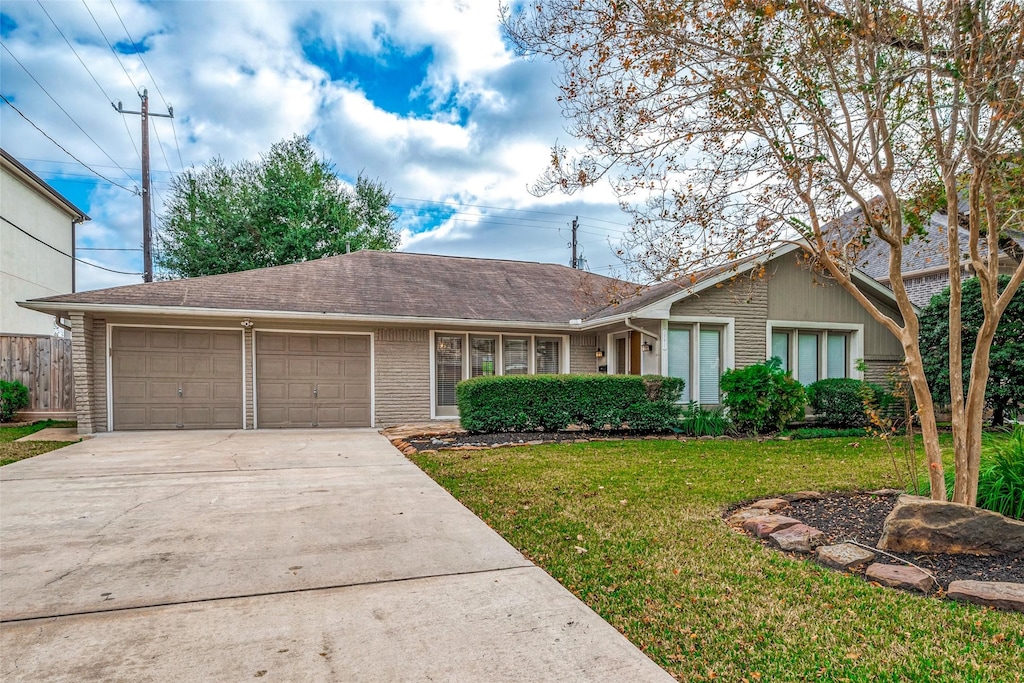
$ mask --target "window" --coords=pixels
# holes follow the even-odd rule
[[[699,336],[699,375],[700,379],[699,394],[701,404],[715,404],[720,403],[720,394],[719,383],[722,372],[721,367],[721,330],[701,328]]]
[[[801,332],[798,337],[797,379],[806,386],[818,380],[818,334]]]
[[[627,374],[627,337],[620,337],[615,339],[616,349],[615,357],[616,365],[616,374]]]
[[[488,376],[496,375],[495,353],[496,351],[496,339],[493,337],[479,337],[473,336],[471,339],[471,377]]]
[[[503,374],[510,375],[524,375],[529,373],[529,345],[530,339],[527,337],[504,337],[503,344],[503,351],[504,365]]]
[[[668,356],[668,375],[683,379],[685,384],[682,394],[682,399],[687,402],[692,394],[691,387],[690,367],[691,361],[690,345],[691,339],[691,328],[685,328],[669,327],[668,332],[667,350]]]
[[[536,338],[536,357],[535,374],[557,374],[560,370],[560,344],[558,339],[542,338]]]
[[[828,378],[846,378],[848,365],[847,358],[847,335],[829,332],[827,335],[827,374]]]
[[[778,357],[782,362],[782,369],[786,371],[790,371],[789,352],[790,336],[788,332],[776,332],[772,331],[772,340],[771,353],[772,357]]]
[[[463,335],[438,335],[435,339],[435,403],[438,408],[438,414],[444,414],[449,415],[458,413],[442,412],[443,408],[451,408],[457,405],[455,388],[457,383],[463,379]]]

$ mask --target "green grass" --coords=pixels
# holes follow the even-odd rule
[[[38,441],[17,443],[17,439],[34,433],[48,427],[74,427],[78,423],[70,421],[45,420],[28,425],[15,427],[9,426],[0,426],[0,466],[9,464],[66,446],[74,442],[60,441]]]
[[[526,555],[562,583],[679,680],[1020,681],[1024,670],[1024,617],[871,586],[860,577],[831,571],[808,561],[792,559],[726,527],[719,517],[723,508],[735,502],[802,489],[839,490],[900,487],[884,445],[870,438],[802,441],[628,441],[418,454],[412,458],[429,474]]]

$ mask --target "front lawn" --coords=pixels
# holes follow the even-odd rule
[[[1024,673],[1024,617],[874,587],[858,577],[833,572],[806,561],[789,558],[725,527],[719,512],[731,503],[808,488],[821,491],[897,487],[889,454],[878,440],[863,437],[782,442],[642,440],[416,454],[415,462],[527,556],[572,591],[679,680],[1020,681]]]
[[[16,426],[0,426],[0,466],[9,464],[66,446],[74,442],[56,441],[41,441],[15,442],[20,438],[34,433],[48,427],[74,427],[78,423],[71,421],[44,420],[30,425]]]

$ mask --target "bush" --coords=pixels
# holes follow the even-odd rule
[[[890,402],[887,391],[881,386],[849,378],[822,379],[809,385],[806,390],[808,402],[821,424],[836,427],[861,427],[869,425],[870,419],[865,409],[865,398],[869,399],[873,405],[885,410]]]
[[[27,387],[19,381],[6,381],[0,380],[0,422],[7,422],[12,420],[16,412],[29,405],[29,395]]]
[[[721,436],[728,430],[729,422],[721,408],[704,408],[695,402],[690,404],[687,410],[682,413],[679,423],[679,430],[684,434],[691,436]]]
[[[748,433],[765,433],[777,431],[803,412],[806,404],[804,387],[788,373],[781,369],[781,361],[776,357],[762,363],[735,370],[727,370],[721,378],[721,388],[725,394],[724,403],[729,411],[729,418],[738,430]]]
[[[557,431],[573,425],[599,430],[627,429],[639,432],[661,432],[675,430],[682,407],[678,403],[684,384],[682,379],[661,376],[591,375],[480,376],[457,384],[457,399],[462,427],[471,432],[529,431],[537,430]]]

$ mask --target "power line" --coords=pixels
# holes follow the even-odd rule
[[[74,155],[30,119],[17,107],[9,100],[0,93],[0,97],[9,106],[38,131],[77,162],[100,178],[113,185],[137,195],[139,194],[138,189],[129,188],[113,180],[99,172]]]
[[[116,50],[115,50],[99,24],[85,0],[82,0],[82,2],[104,40],[113,54],[118,63],[127,77],[134,90],[138,92],[139,90],[131,76],[122,62]]]
[[[528,213],[544,214],[568,218],[571,214],[538,210],[516,209],[510,209],[502,207],[455,202],[421,199],[405,197],[394,197],[394,199],[440,205],[445,206],[459,206],[506,211],[514,211]],[[586,220],[605,223],[626,228],[630,227],[628,224],[620,223],[593,217],[583,216]]]
[[[114,251],[137,252],[142,252],[142,248],[111,248],[89,247],[76,247],[76,251]]]
[[[0,216],[2,220],[10,225],[30,238],[57,252],[66,257],[70,258],[74,261],[106,271],[117,274],[132,275],[142,275],[142,273],[134,272],[121,271],[109,268],[77,258],[71,255],[33,235],[3,216]]]
[[[25,72],[43,91],[49,98],[88,139],[130,179],[134,180],[131,175],[120,166],[107,151],[94,140],[70,114],[49,92],[22,63],[18,59],[4,43],[0,42],[0,44],[3,48]]]

